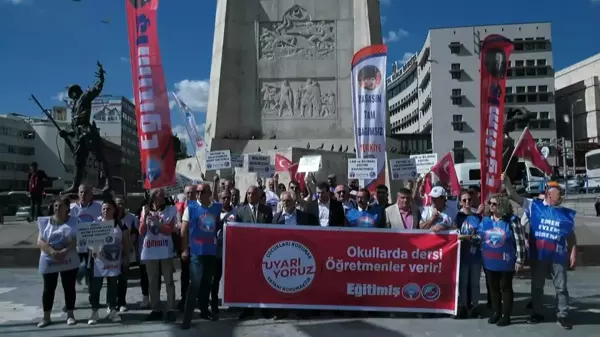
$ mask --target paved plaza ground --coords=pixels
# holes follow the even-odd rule
[[[311,320],[295,320],[274,321],[262,319],[239,322],[234,313],[223,313],[220,322],[193,320],[194,325],[189,331],[181,331],[178,324],[155,323],[143,322],[148,311],[134,310],[142,297],[138,280],[131,280],[128,295],[128,300],[133,310],[123,314],[121,323],[102,323],[92,327],[86,324],[90,311],[85,288],[79,285],[76,315],[79,323],[71,327],[66,326],[64,316],[60,311],[63,301],[59,283],[53,317],[55,324],[43,329],[35,328],[41,316],[42,279],[35,269],[0,269],[0,337],[38,337],[100,336],[153,337],[163,336],[276,337],[290,336],[299,337],[361,337],[365,336],[382,337],[410,337],[414,336],[435,337],[505,337],[509,336],[546,337],[560,336],[595,337],[600,335],[600,268],[591,267],[578,269],[569,273],[569,288],[572,298],[572,320],[576,325],[572,331],[565,331],[552,321],[534,326],[525,324],[526,306],[529,289],[529,280],[523,279],[515,280],[516,301],[512,326],[501,328],[488,325],[486,319],[472,320],[455,320],[448,318],[415,318],[409,315],[400,314],[393,318],[364,318],[342,319],[327,316]],[[545,292],[547,305],[553,304],[554,292],[548,281]],[[548,305],[546,316],[554,320],[554,308]],[[105,289],[100,299],[105,300]],[[101,310],[101,317],[105,317],[105,311]]]

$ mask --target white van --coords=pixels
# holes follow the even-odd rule
[[[545,181],[551,180],[543,172],[529,162],[523,160],[519,160],[517,177],[513,183],[525,189],[525,193],[532,195],[536,195],[544,191],[543,190]],[[465,163],[455,164],[456,173],[461,187],[466,188],[471,185],[480,185],[481,179],[480,162],[469,162]]]

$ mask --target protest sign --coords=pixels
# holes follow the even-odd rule
[[[79,248],[99,247],[103,245],[108,242],[112,242],[112,238],[114,234],[114,221],[107,222],[97,221],[95,222],[78,223],[77,228],[77,242]]]
[[[321,166],[322,158],[319,154],[315,156],[305,156],[301,157],[299,163],[297,172],[304,173],[313,172],[317,172],[320,170]]]
[[[206,171],[216,170],[227,169],[231,168],[231,161],[230,150],[223,150],[219,151],[211,151],[206,153]]]
[[[416,179],[418,174],[415,159],[411,158],[403,158],[399,159],[390,159],[390,165],[392,177],[392,180],[405,180]]]
[[[303,309],[385,311],[436,313],[454,314],[456,310],[459,255],[458,234],[449,232],[434,233],[423,230],[408,231],[391,229],[341,228],[298,226],[282,226],[230,223],[225,227],[224,254],[224,301],[226,306],[235,307],[299,308]]]
[[[348,159],[348,179],[371,180],[377,178],[377,159],[371,158],[363,158],[361,159]]]
[[[231,167],[233,168],[237,167],[239,168],[243,168],[244,162],[244,155],[240,154],[230,154],[231,162]]]
[[[271,158],[267,155],[248,154],[248,172],[254,172],[259,174],[263,176],[272,172]]]
[[[424,175],[428,173],[431,169],[437,162],[438,161],[436,152],[432,154],[424,154],[410,155],[410,158],[414,159],[416,163],[417,171],[418,175]]]

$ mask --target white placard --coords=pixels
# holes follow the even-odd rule
[[[392,180],[405,180],[416,179],[418,174],[417,169],[416,162],[414,158],[401,158],[399,159],[390,159],[390,165],[392,177]]]
[[[431,169],[437,162],[438,161],[437,154],[438,153],[433,153],[435,154],[424,154],[410,155],[410,159],[415,159],[416,164],[417,172],[420,176],[422,174],[424,175],[428,173]]]
[[[255,172],[262,175],[270,174],[272,169],[271,160],[270,156],[264,155],[248,154],[248,172]]]
[[[377,159],[371,158],[365,158],[363,159],[348,159],[348,178],[350,179],[369,180],[377,178]]]
[[[209,171],[216,170],[227,169],[231,168],[231,161],[230,150],[222,150],[218,151],[211,151],[206,153],[206,170]]]
[[[230,154],[231,163],[231,167],[233,168],[237,167],[239,168],[243,168],[244,162],[244,155],[240,154]]]
[[[103,222],[97,221],[99,222],[82,223],[78,223],[77,228],[77,243],[80,248],[89,247],[98,247],[103,245],[108,242],[107,238],[111,238],[114,234],[114,221],[107,221]]]
[[[314,156],[305,156],[301,157],[299,163],[297,172],[302,173],[314,172],[318,172],[319,171],[321,167],[322,157],[321,155],[318,155]]]

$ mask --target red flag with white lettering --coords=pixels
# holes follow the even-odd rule
[[[501,174],[503,170],[502,160],[503,150],[504,102],[505,98],[506,78],[508,60],[514,48],[513,43],[508,39],[500,35],[493,34],[486,37],[482,43],[480,55],[481,60],[480,71],[481,75],[480,122],[480,152],[481,174],[481,203],[485,202],[490,194],[499,193],[502,187]]]
[[[535,166],[547,174],[551,175],[553,171],[551,166],[543,156],[539,150],[535,141],[533,137],[528,128],[525,128],[513,152],[513,156],[527,160],[531,162]]]

